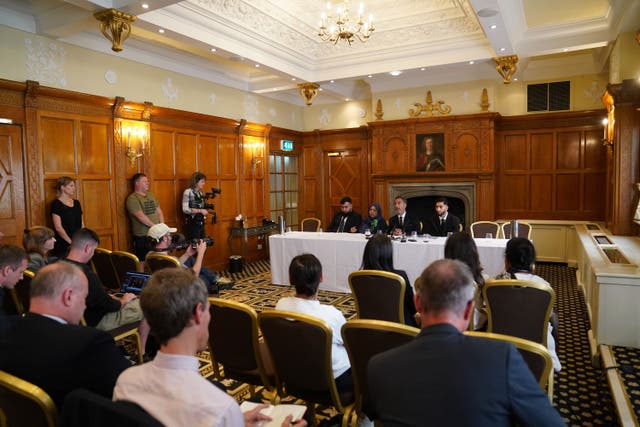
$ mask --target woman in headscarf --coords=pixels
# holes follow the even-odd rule
[[[368,207],[368,213],[361,224],[360,231],[363,234],[368,228],[371,232],[371,234],[375,234],[379,232],[386,235],[388,225],[384,218],[383,218],[380,205],[376,202],[371,202]]]

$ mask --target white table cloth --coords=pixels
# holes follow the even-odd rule
[[[348,279],[350,273],[360,269],[362,262],[362,255],[367,241],[363,234],[340,233],[289,232],[283,235],[273,235],[269,237],[272,284],[288,285],[288,267],[294,256],[304,253],[314,254],[321,262],[323,269],[323,280],[319,289],[350,294]],[[444,258],[444,246],[446,241],[444,237],[425,239],[419,237],[417,242],[393,242],[394,267],[406,271],[412,286],[416,279],[431,262]],[[486,239],[480,238],[475,240],[484,272],[492,277],[504,270],[504,255],[507,239]]]

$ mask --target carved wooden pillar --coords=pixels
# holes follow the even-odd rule
[[[27,83],[24,102],[25,110],[25,154],[26,161],[25,168],[26,172],[25,179],[28,186],[28,196],[26,207],[27,226],[37,225],[45,223],[46,209],[44,200],[43,177],[42,165],[41,164],[37,128],[38,130],[38,100],[39,82],[28,80]]]
[[[635,194],[634,183],[640,181],[640,82],[636,79],[631,79],[619,84],[607,86],[607,91],[613,96],[615,103],[615,127],[611,157],[608,167],[607,175],[612,181],[607,182],[609,195],[608,199],[611,203],[610,212],[607,216],[607,226],[613,234],[622,235],[630,235],[638,233],[633,221],[635,210]]]

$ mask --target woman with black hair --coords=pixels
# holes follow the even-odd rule
[[[204,207],[204,196],[203,189],[205,185],[206,175],[200,172],[196,172],[192,174],[189,183],[189,187],[183,193],[182,206],[182,210],[186,218],[185,232],[187,239],[201,239],[205,237],[205,220],[208,212]]]
[[[509,240],[506,247],[505,254],[505,271],[496,276],[496,279],[509,279],[526,280],[550,285],[545,279],[535,274],[534,267],[536,256],[536,251],[531,241],[526,238],[518,237]],[[558,373],[561,369],[561,364],[556,352],[555,347],[554,330],[557,329],[557,315],[553,309],[551,316],[547,337],[547,346],[551,354],[554,370]]]
[[[393,263],[393,248],[391,238],[384,234],[376,234],[369,239],[364,249],[363,258],[362,269],[367,270],[377,270],[391,272],[400,275],[405,280],[404,311],[405,324],[416,327],[415,315],[416,311],[413,299],[414,294],[412,286],[405,271],[395,269]]]

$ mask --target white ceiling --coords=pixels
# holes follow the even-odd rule
[[[343,99],[365,97],[369,90],[377,92],[480,79],[499,80],[492,57],[517,54],[519,58],[517,77],[526,81],[605,72],[610,47],[620,32],[635,31],[640,23],[640,0],[364,0],[365,14],[373,14],[375,30],[368,42],[352,44],[322,42],[317,35],[320,16],[327,2],[321,0],[0,0],[0,24],[47,36],[70,43],[296,104],[304,103],[296,89],[297,82],[312,81],[321,84],[323,91],[313,103],[337,102]],[[99,31],[93,12],[112,7],[138,16],[121,53],[111,52],[110,43]],[[387,73],[393,70],[403,71],[395,78]],[[359,1],[353,1],[352,12],[358,9]]]

